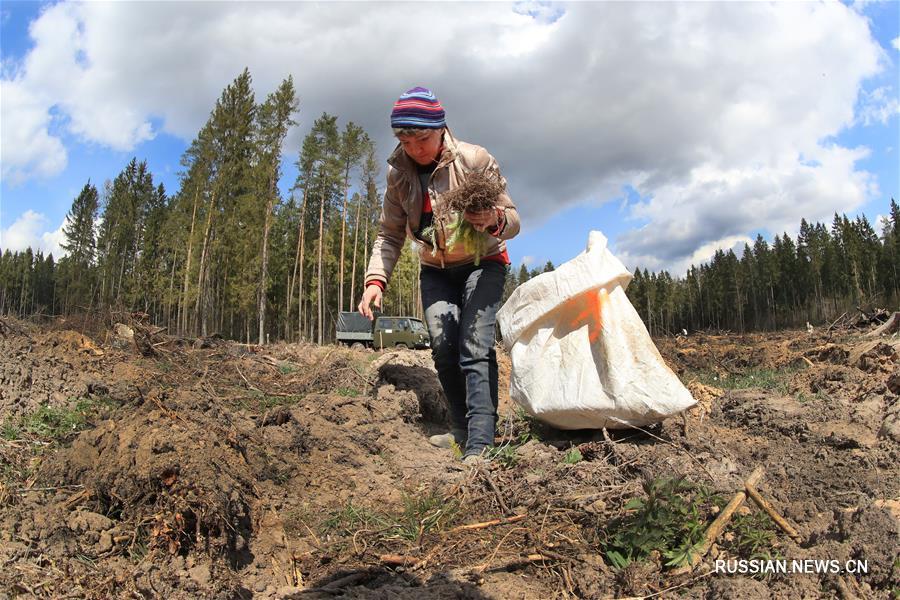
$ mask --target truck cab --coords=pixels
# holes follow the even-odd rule
[[[413,348],[417,349],[430,348],[430,338],[426,328],[422,321],[413,317],[405,316],[388,316],[377,314],[375,319],[371,321],[357,312],[343,311],[339,313],[336,335],[337,341],[355,348],[370,347],[377,349],[386,348]]]
[[[420,349],[425,348],[430,348],[430,338],[426,328],[421,320],[410,317],[396,317],[380,316],[375,319],[373,334],[373,344],[375,348],[396,347],[404,347]]]

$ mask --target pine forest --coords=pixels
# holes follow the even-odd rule
[[[99,186],[89,180],[72,203],[63,231],[66,256],[60,259],[28,249],[17,253],[5,250],[0,258],[0,314],[28,316],[137,314],[176,335],[222,337],[262,344],[274,340],[332,342],[338,311],[356,309],[379,217],[384,176],[373,141],[361,127],[326,113],[316,118],[295,155],[298,174],[285,198],[280,189],[284,141],[300,110],[296,91],[290,76],[261,102],[256,100],[249,71],[245,69],[221,94],[207,120],[182,157],[178,189],[172,193],[156,182],[145,161],[131,160],[114,179]],[[821,323],[862,305],[896,307],[900,296],[900,206],[891,198],[887,218],[875,226],[865,218],[834,214],[831,224],[801,222],[796,240],[786,233],[775,235],[771,245],[761,235],[740,253],[718,250],[709,263],[691,267],[683,277],[637,268],[627,292],[651,333],[658,336],[702,329],[764,331]],[[385,295],[384,313],[421,316],[417,260],[407,244]],[[504,299],[521,283],[554,267],[549,261],[542,269],[514,268],[509,272]]]

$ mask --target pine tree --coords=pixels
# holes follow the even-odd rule
[[[631,282],[626,289],[626,294],[629,300],[641,317],[644,323],[649,323],[649,318],[646,312],[646,287],[642,272],[640,268],[635,268]]]
[[[307,328],[306,324],[309,319],[308,312],[304,320],[305,296],[304,279],[305,265],[307,217],[308,207],[311,203],[313,187],[316,174],[316,167],[321,159],[321,148],[316,132],[310,131],[303,141],[300,157],[297,163],[298,169],[298,176],[294,188],[303,190],[300,212],[299,225],[299,233],[297,243],[297,252],[295,257],[293,281],[298,282],[298,332],[302,340],[306,335]]]
[[[316,196],[319,206],[317,252],[316,291],[317,313],[317,340],[319,344],[324,343],[326,326],[325,321],[325,312],[327,287],[325,283],[326,275],[324,258],[326,219],[330,217],[335,198],[338,197],[341,171],[339,136],[336,124],[337,117],[324,114],[313,124],[313,130],[321,147],[321,158],[318,168],[316,180]]]
[[[98,266],[101,277],[101,301],[106,305],[125,307],[134,305],[137,301],[141,286],[138,262],[144,237],[148,207],[153,203],[156,192],[146,161],[138,162],[134,157],[118,176],[106,188],[106,201],[98,238]]]
[[[8,303],[10,297],[14,286],[13,267],[13,254],[8,248],[0,254],[0,315],[10,314],[11,308]]]
[[[208,152],[210,182],[206,191],[207,203],[198,270],[194,321],[202,336],[207,336],[213,321],[221,329],[226,308],[233,315],[238,314],[237,328],[233,322],[229,327],[230,334],[243,333],[249,338],[249,315],[256,303],[257,269],[255,241],[262,232],[262,211],[254,194],[255,186],[253,172],[255,103],[249,71],[245,69],[222,93],[213,110],[208,125],[208,141],[202,149]]]
[[[257,292],[257,309],[259,344],[265,343],[266,323],[266,305],[269,282],[269,237],[273,210],[279,199],[277,183],[280,176],[281,148],[289,128],[296,124],[291,117],[298,107],[292,79],[290,75],[259,109],[258,114],[257,153],[262,185],[259,193],[265,198],[259,288]]]
[[[890,204],[890,215],[883,219],[882,229],[880,258],[878,270],[881,281],[881,286],[886,298],[895,298],[895,302],[900,293],[900,207],[892,197]]]
[[[790,311],[794,310],[798,305],[797,283],[798,275],[796,249],[793,241],[787,233],[783,233],[781,239],[776,235],[773,250],[775,262],[777,266],[777,299],[778,305]]]
[[[166,228],[171,234],[171,249],[173,255],[178,253],[178,249],[183,247],[182,281],[177,320],[179,331],[183,334],[193,330],[190,321],[191,312],[188,307],[196,304],[197,288],[191,288],[191,284],[195,277],[192,269],[201,223],[210,221],[212,214],[210,208],[214,201],[207,201],[207,196],[212,197],[211,182],[214,173],[211,123],[207,122],[199,132],[197,137],[182,157],[181,163],[185,170],[181,175],[181,188],[174,201]],[[187,233],[182,238],[182,231]]]
[[[357,294],[356,287],[357,263],[360,271],[359,276],[360,284],[364,284],[364,276],[368,261],[369,231],[375,209],[379,204],[379,195],[376,180],[378,173],[378,167],[375,155],[376,148],[374,143],[368,136],[364,134],[364,151],[365,159],[363,163],[362,183],[365,195],[358,199],[357,205],[354,234],[353,264],[351,270],[351,297],[354,303],[361,296],[361,292]],[[357,261],[360,224],[361,217],[363,221],[364,236],[362,241],[363,249],[362,261]]]
[[[505,303],[520,284],[516,275],[512,270],[508,270],[504,282],[504,288],[502,294],[501,305]]]
[[[861,285],[868,299],[873,299],[877,293],[878,279],[877,272],[878,262],[881,246],[879,237],[865,215],[859,215],[851,225],[855,231],[858,245]]]
[[[762,297],[756,311],[763,318],[759,321],[758,326],[772,328],[775,322],[776,314],[774,291],[777,273],[768,244],[759,233],[753,247],[754,264],[756,268],[755,277],[755,283],[759,287]]]
[[[67,253],[67,279],[63,284],[65,288],[65,306],[69,306],[71,301],[84,307],[90,304],[93,275],[93,266],[96,250],[96,242],[94,230],[99,208],[99,194],[96,188],[88,181],[74,201],[63,226],[63,233],[66,239],[61,245]]]
[[[341,232],[338,294],[338,311],[344,310],[344,279],[345,243],[351,170],[360,162],[365,151],[366,138],[362,128],[349,121],[341,135],[340,148],[340,159],[343,166],[343,185],[344,195],[341,216]],[[350,299],[350,306],[347,310],[352,310],[353,297],[351,292]]]
[[[166,281],[169,270],[165,260],[163,239],[168,210],[168,199],[163,185],[159,184],[143,208],[143,215],[141,221],[145,225],[139,249],[139,261],[137,266],[139,286],[137,293],[137,303],[131,307],[141,307],[146,313],[159,314],[153,306],[160,307],[160,301],[166,296]]]
[[[97,189],[88,181],[74,201],[63,226],[63,233],[66,239],[61,245],[71,259],[79,265],[90,265],[94,259],[95,247],[95,240],[94,229],[99,207],[99,195]]]
[[[528,270],[526,265],[523,263],[520,267],[517,279],[520,285],[525,282],[531,279],[531,275]]]

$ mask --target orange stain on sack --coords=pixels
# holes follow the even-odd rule
[[[604,305],[609,301],[609,295],[605,289],[601,289],[595,293],[589,292],[585,294],[584,298],[574,298],[567,303],[571,305],[583,303],[584,307],[570,323],[571,329],[577,329],[584,325],[588,325],[589,341],[592,343],[596,341],[601,333],[603,328],[602,310]]]

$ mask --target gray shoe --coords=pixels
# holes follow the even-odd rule
[[[430,436],[428,440],[430,444],[436,447],[446,449],[451,449],[454,443],[457,443],[454,435],[448,432],[448,433]]]

